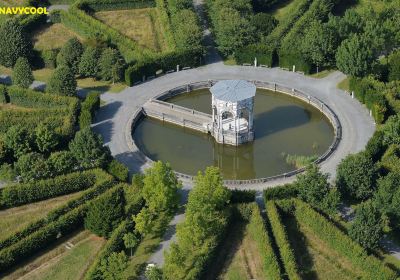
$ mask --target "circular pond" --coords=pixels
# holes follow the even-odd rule
[[[144,118],[137,123],[133,131],[133,137],[138,148],[151,159],[169,162],[174,170],[183,173],[193,175],[211,165],[217,166],[221,169],[224,179],[234,179],[238,180],[270,177],[297,169],[302,162],[314,159],[325,153],[333,141],[334,137],[334,130],[327,117],[311,105],[297,99],[284,94],[262,89],[257,89],[254,106],[255,141],[236,147],[216,143],[212,136],[171,124],[148,118]],[[208,89],[202,89],[174,97],[166,101],[182,106],[211,114],[211,95]]]

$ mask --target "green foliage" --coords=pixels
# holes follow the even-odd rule
[[[72,69],[66,66],[58,66],[52,75],[46,88],[47,92],[58,95],[67,96],[76,96],[76,91],[77,83]]]
[[[198,21],[196,14],[192,10],[186,9],[182,9],[172,16],[171,20],[174,33],[175,41],[177,50],[197,49],[201,49],[201,42],[203,37],[203,33]]]
[[[112,233],[110,237],[99,253],[98,253],[96,258],[89,268],[84,278],[86,280],[103,279],[103,275],[101,269],[101,263],[106,259],[114,252],[118,252],[123,249],[124,244],[123,243],[123,236],[129,231],[129,227],[126,221],[122,221],[118,226]]]
[[[229,201],[230,193],[223,185],[223,181],[218,169],[214,167],[208,167],[203,175],[200,171],[195,180],[195,186],[189,194],[189,198],[186,208],[185,221],[177,227],[177,243],[172,244],[169,251],[165,255],[165,263],[163,269],[165,279],[198,279],[207,264],[211,259],[215,249],[227,226],[228,220],[228,214],[225,207]]]
[[[29,256],[31,256],[36,253],[57,241],[59,237],[72,232],[81,226],[86,209],[86,206],[81,206],[61,216],[55,221],[49,223],[35,232],[6,248],[0,251],[0,271],[3,272],[12,266],[24,260]]]
[[[374,162],[377,162],[382,156],[387,148],[387,146],[383,144],[383,138],[384,136],[382,131],[378,130],[374,134],[369,140],[365,149],[366,153],[371,157]]]
[[[81,104],[81,111],[79,117],[79,125],[81,129],[85,128],[90,127],[91,124],[97,110],[99,109],[100,105],[100,94],[96,92],[92,92],[88,93],[85,99]]]
[[[60,50],[60,51],[57,56],[57,65],[58,67],[65,66],[71,69],[73,74],[75,75],[79,73],[79,62],[81,61],[81,57],[83,52],[83,47],[79,40],[75,37],[69,39],[66,43]]]
[[[121,1],[109,0],[81,0],[80,3],[81,3],[90,10],[92,11],[115,10],[136,9],[143,8],[154,7],[155,4],[153,0],[125,0]]]
[[[0,204],[4,207],[13,207],[58,196],[78,191],[83,190],[93,185],[96,179],[95,175],[90,171],[81,172],[73,173],[45,180],[32,182],[33,183],[21,183],[8,185],[2,189]]]
[[[328,180],[329,175],[322,173],[317,165],[313,164],[308,166],[304,174],[299,174],[296,179],[295,185],[297,186],[300,198],[309,203],[313,206],[331,215],[336,214],[337,209],[340,199],[338,192],[330,187]]]
[[[266,204],[267,215],[271,225],[273,235],[276,241],[284,267],[289,279],[301,279],[298,270],[296,261],[294,255],[293,250],[290,245],[287,235],[286,231],[281,221],[281,219],[274,201],[267,201]]]
[[[22,182],[32,182],[49,177],[50,173],[49,167],[47,163],[42,154],[36,153],[29,153],[21,156],[15,164],[15,168],[17,172],[21,177]]]
[[[364,37],[358,35],[354,35],[348,39],[344,40],[338,49],[336,55],[336,64],[339,70],[341,70],[343,73],[358,77],[361,77],[367,74],[371,67],[373,60],[373,53],[370,42]]]
[[[23,88],[27,88],[31,85],[34,80],[34,79],[30,65],[28,60],[24,57],[19,57],[14,65],[12,77],[13,84],[19,86]]]
[[[86,77],[98,77],[98,76],[100,69],[99,64],[99,60],[101,53],[100,49],[88,46],[84,51],[81,58],[78,66],[80,75]]]
[[[400,51],[394,51],[389,57],[389,81],[391,81],[400,80]]]
[[[128,232],[123,236],[124,244],[126,249],[130,249],[130,255],[132,258],[132,250],[138,245],[139,241],[137,237],[134,233],[130,232]]]
[[[255,29],[255,36],[257,36],[257,40],[255,41],[260,41],[265,42],[266,38],[278,24],[278,22],[274,17],[269,14],[265,13],[258,13],[256,14],[250,18],[250,23]]]
[[[124,194],[126,202],[125,213],[126,211],[127,216],[133,216],[138,214],[144,205],[144,200],[141,193],[142,189],[143,188],[136,186],[138,185],[131,185],[125,184],[124,190]]]
[[[374,194],[373,201],[377,208],[382,214],[390,217],[396,224],[397,220],[392,219],[400,219],[400,213],[398,209],[398,202],[397,198],[400,198],[400,188],[398,184],[400,181],[400,173],[390,172],[385,176],[379,179],[377,182],[378,187],[377,190]]]
[[[345,256],[354,265],[358,267],[365,272],[366,276],[371,279],[390,280],[396,279],[396,273],[387,267],[382,262],[372,255],[368,255],[365,249],[355,242],[348,236],[340,230],[333,224],[320,214],[314,210],[308,205],[302,201],[296,200],[295,203],[295,216],[298,221],[308,227],[322,240],[332,249]]]
[[[399,145],[400,145],[400,114],[397,115],[389,117],[385,124],[384,124],[382,128],[383,136],[383,144],[388,145],[394,144]]]
[[[398,145],[390,145],[386,151],[383,155],[380,162],[377,164],[381,169],[384,172],[396,172],[400,173],[400,146]]]
[[[343,197],[347,197],[352,198],[363,200],[367,199],[372,196],[375,188],[375,182],[377,174],[376,169],[369,155],[364,152],[360,152],[360,153],[347,156],[346,158],[342,160],[337,169],[337,173],[336,184],[338,189]]]
[[[106,237],[106,238],[110,237],[114,229],[119,225],[122,220],[124,213],[124,208],[125,202],[124,200],[123,189],[121,185],[117,185],[117,186],[109,190],[100,196],[90,203],[88,207],[88,211],[84,222],[86,230],[87,229],[99,236]]]
[[[85,169],[89,168],[100,167],[105,166],[109,159],[110,153],[107,147],[103,146],[103,142],[100,135],[96,134],[89,128],[85,128],[77,132],[74,139],[69,143],[69,149],[76,159],[80,167]]]
[[[58,49],[53,49],[49,50],[43,50],[40,52],[40,56],[42,59],[45,67],[53,69],[56,68],[57,64],[57,56],[60,50]]]
[[[20,125],[15,126],[11,126],[6,133],[3,138],[4,147],[10,151],[17,159],[26,154],[34,150],[33,134],[24,127]]]
[[[34,132],[35,143],[37,148],[39,152],[47,154],[55,149],[59,143],[59,138],[57,134],[54,129],[50,125],[41,123],[36,128]]]
[[[234,189],[236,190],[231,190],[231,196],[230,201],[232,204],[237,203],[248,203],[253,202],[255,201],[256,191],[250,190],[242,190]]]
[[[0,104],[4,104],[7,103],[7,90],[5,85],[0,84]]]
[[[3,23],[0,27],[0,64],[9,67],[13,67],[19,57],[24,57],[29,58],[31,54],[32,50],[32,46],[29,39],[24,32],[22,27],[16,20],[12,19]]]
[[[374,249],[379,246],[379,242],[383,235],[383,223],[382,218],[380,213],[373,203],[369,202],[365,202],[358,206],[356,210],[355,218],[349,230],[349,236],[363,247],[367,249]]]
[[[61,151],[59,152],[55,152],[51,153],[47,161],[47,163],[50,169],[52,177],[53,176],[63,175],[73,171],[76,165],[76,161],[74,157],[71,152],[67,151]]]
[[[102,259],[100,269],[102,272],[102,279],[107,280],[125,280],[124,271],[127,268],[128,264],[128,258],[122,250],[120,253],[112,252],[106,259]]]
[[[145,272],[145,275],[146,279],[151,280],[162,280],[163,278],[163,273],[161,269],[155,266],[151,267],[148,267]]]
[[[129,171],[127,167],[125,165],[114,159],[114,160],[111,161],[107,167],[107,171],[117,179],[120,181],[125,182],[127,182],[128,181]]]
[[[274,58],[274,52],[276,51],[269,46],[264,44],[251,44],[240,48],[236,51],[234,55],[236,61],[239,65],[247,63],[252,64],[254,63],[254,59],[257,58],[257,65],[266,65],[270,67],[275,63]]]
[[[117,50],[111,48],[107,48],[103,50],[99,59],[99,71],[100,69],[99,75],[103,80],[112,81],[113,83],[121,80],[124,67],[124,63]]]
[[[5,163],[0,166],[0,180],[4,182],[10,182],[16,179],[17,174],[12,165],[7,163]]]
[[[270,200],[274,200],[292,198],[297,196],[299,192],[298,187],[296,184],[287,184],[283,185],[271,188],[268,188],[263,191],[264,201]]]

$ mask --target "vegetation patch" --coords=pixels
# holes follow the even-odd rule
[[[60,49],[70,39],[74,37],[80,37],[76,33],[67,28],[61,23],[56,23],[52,24],[47,24],[43,26],[33,34],[32,41],[36,50],[43,50]]]

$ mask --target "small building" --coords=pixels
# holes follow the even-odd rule
[[[220,81],[210,88],[212,95],[212,133],[217,142],[236,146],[254,140],[253,114],[254,100],[256,89],[255,85],[247,81],[241,80],[226,80],[224,81]]]

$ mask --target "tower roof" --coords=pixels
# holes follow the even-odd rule
[[[230,102],[235,102],[243,100],[254,97],[256,92],[256,88],[255,85],[247,81],[241,80],[223,80],[225,81],[220,81],[210,88],[211,94],[217,99]]]

